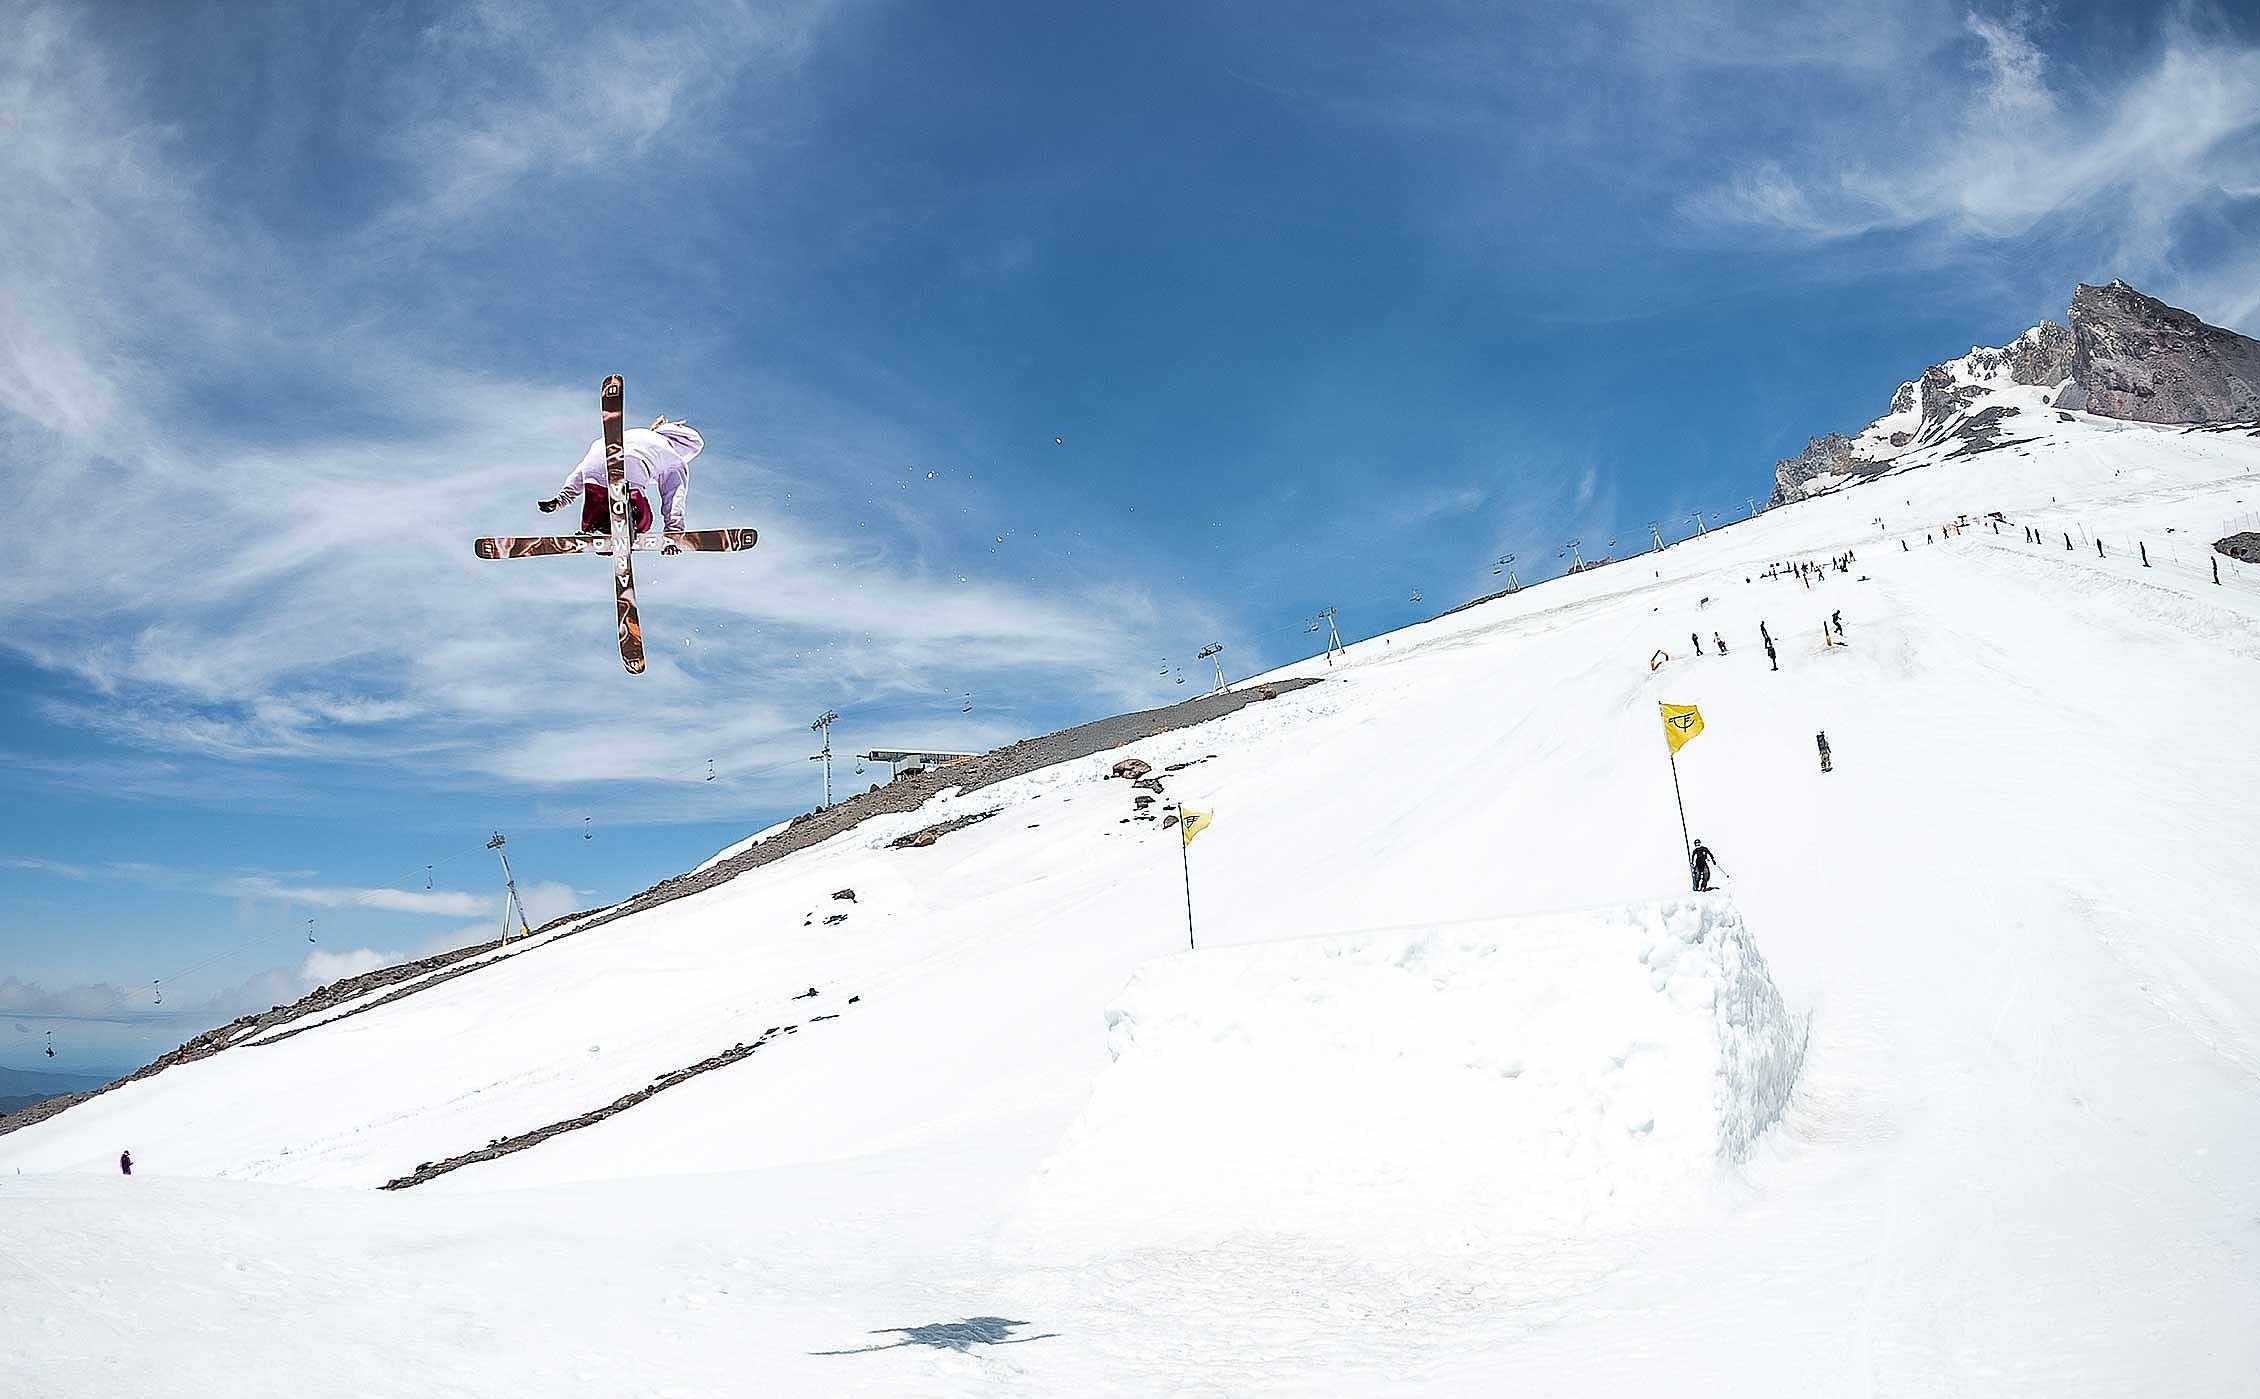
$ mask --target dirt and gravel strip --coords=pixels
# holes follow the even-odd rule
[[[671,878],[586,920],[577,933],[698,893],[854,828],[874,815],[908,813],[950,787],[968,794],[1018,776],[1162,734],[1220,719],[1256,703],[1320,682],[1315,678],[1293,678],[1197,698],[1174,706],[1117,716],[1021,742],[942,768],[896,780],[795,819],[786,829],[701,871]]]
[[[379,1189],[393,1191],[409,1188],[467,1166],[498,1159],[522,1151],[560,1134],[591,1126],[627,1110],[674,1086],[747,1058],[774,1039],[800,1031],[799,1023],[769,1027],[750,1044],[740,1042],[730,1049],[654,1079],[649,1085],[592,1111],[507,1138],[496,1139],[483,1148],[438,1161],[421,1163],[414,1171],[386,1182]],[[840,1011],[810,1018],[809,1024],[839,1019]],[[845,1005],[857,1004],[859,997],[850,997]]]
[[[718,886],[745,873],[845,833],[873,816],[911,812],[950,787],[968,793],[1021,775],[1165,733],[1220,719],[1250,705],[1320,682],[1315,678],[1293,678],[1200,697],[1177,705],[1113,717],[1011,745],[938,769],[898,779],[793,819],[786,829],[702,870],[669,878],[610,908],[566,915],[535,930],[536,936],[572,923],[579,925],[526,949],[529,953],[618,920]],[[500,958],[456,968],[372,1000],[322,1024],[329,1024],[369,1011],[508,959]],[[261,1042],[264,1047],[321,1026],[309,1025],[274,1035]],[[994,813],[984,813],[936,828],[938,835]]]

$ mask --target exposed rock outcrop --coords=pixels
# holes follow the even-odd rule
[[[1776,487],[1769,499],[1768,508],[1799,498],[1805,493],[1805,486],[1816,478],[1844,473],[1849,463],[1852,441],[1841,433],[1831,432],[1824,436],[1810,439],[1806,448],[1795,456],[1778,461],[1775,467]],[[1902,397],[1911,395],[1915,386],[1910,384],[1902,387]]]
[[[2048,386],[2057,384],[2072,376],[2075,335],[2069,327],[2043,321],[2011,345],[2007,351],[2012,382],[2023,385]]]
[[[2078,285],[2072,304],[2072,326],[2076,341],[2071,360],[2075,396],[2063,404],[2103,416],[2150,423],[2222,422],[2260,417],[2260,341],[2205,323],[2190,313],[2161,303],[2116,280],[2105,286]]]
[[[1777,462],[1769,507],[1860,482],[1890,470],[1910,453],[1923,452],[1915,461],[1936,462],[2015,445],[2031,438],[2015,422],[2021,413],[2049,408],[2150,423],[2214,424],[2260,419],[2260,342],[2211,325],[2115,281],[2105,286],[2078,286],[2066,326],[2044,320],[2001,348],[1976,347],[1898,387],[1887,413],[1850,437],[1834,432],[1812,439],[1801,453]],[[2015,389],[2055,390],[2035,395]]]

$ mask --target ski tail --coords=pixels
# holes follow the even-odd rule
[[[601,388],[601,415],[606,461],[612,548],[614,563],[618,641],[624,668],[634,675],[645,670],[645,656],[634,590],[632,563],[634,528],[624,463],[624,381],[618,374],[606,377]]]
[[[643,674],[646,664],[632,576],[627,555],[621,555],[616,574],[616,595],[619,644],[624,667],[631,674]]]

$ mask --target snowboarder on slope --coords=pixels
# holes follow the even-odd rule
[[[1728,654],[1728,647],[1718,632],[1714,631],[1713,641],[1718,653],[1723,656]]]
[[[703,439],[686,425],[660,418],[648,429],[630,429],[623,434],[623,467],[632,509],[634,533],[650,532],[653,522],[651,495],[659,493],[670,531],[680,531],[690,462],[703,448]],[[557,495],[536,503],[547,514],[579,498],[582,503],[581,533],[600,534],[609,530],[609,480],[603,440],[594,440]]]
[[[1707,892],[1711,890],[1711,878],[1716,859],[1715,854],[1698,838],[1693,844],[1691,854],[1693,865],[1694,887],[1697,892]],[[1719,872],[1724,873],[1723,866],[1719,866]]]
[[[119,1159],[119,1163],[122,1175],[130,1176],[132,1169],[132,1159],[129,1151],[122,1151]]]

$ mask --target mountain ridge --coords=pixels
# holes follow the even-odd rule
[[[2050,410],[2156,424],[2207,424],[2260,418],[2260,341],[2217,327],[2116,280],[2101,286],[2076,284],[2065,326],[2044,319],[2001,347],[1973,346],[1965,355],[1929,366],[1922,375],[1899,385],[1887,412],[1851,435],[1833,431],[1809,439],[1804,450],[1776,462],[1769,508],[1855,485],[1889,472],[2003,446],[2021,414]]]

